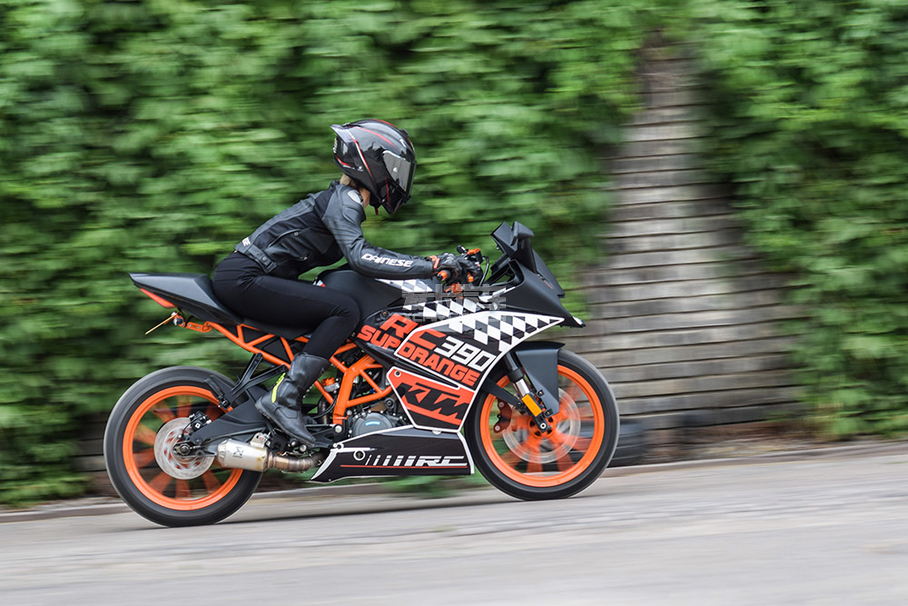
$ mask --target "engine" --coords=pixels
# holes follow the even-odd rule
[[[347,429],[346,438],[352,438],[408,424],[407,415],[396,397],[387,397],[383,400],[370,404],[365,405],[348,415],[345,425]],[[356,398],[366,396],[374,393],[372,386],[367,382],[359,380],[353,386],[352,396]],[[367,371],[375,383],[384,389],[388,385],[384,369],[376,368]],[[365,354],[362,350],[352,349],[341,358],[346,365],[351,366]],[[315,418],[323,418],[328,422],[328,415],[333,407],[322,397],[318,404],[318,414]],[[329,393],[336,393],[340,385],[339,380],[332,383],[328,389]],[[339,432],[334,435],[339,439],[344,436]]]
[[[349,422],[349,437],[356,437],[406,424],[405,419],[399,410],[399,406],[388,398],[383,402],[370,408],[365,408],[351,416]]]
[[[370,412],[364,416],[359,416],[354,419],[351,426],[351,437],[355,437],[366,434],[394,427],[397,423],[388,416],[378,412]]]

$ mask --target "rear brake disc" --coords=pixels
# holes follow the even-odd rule
[[[182,439],[183,433],[189,422],[189,418],[175,418],[162,426],[155,436],[154,447],[155,460],[160,468],[171,477],[182,480],[188,480],[201,476],[210,468],[214,460],[214,456],[199,453],[185,457],[177,456],[174,452],[174,446]]]

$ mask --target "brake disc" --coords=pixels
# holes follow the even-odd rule
[[[155,460],[160,468],[171,477],[182,480],[187,480],[199,477],[210,468],[214,460],[214,456],[199,453],[185,457],[177,456],[174,452],[174,446],[182,439],[183,433],[189,422],[189,418],[176,418],[163,425],[155,436],[154,447]]]
[[[520,428],[515,424],[507,424],[503,429],[499,430],[509,450],[525,461],[544,464],[556,461],[562,457],[572,449],[578,440],[581,428],[579,413],[576,403],[564,390],[560,390],[559,397],[561,401],[561,408],[553,423],[558,431],[561,441],[557,446],[546,440],[545,435],[538,438],[533,438],[531,429],[524,427]],[[537,442],[535,452],[528,447],[528,441]],[[501,425],[497,424],[496,429]]]

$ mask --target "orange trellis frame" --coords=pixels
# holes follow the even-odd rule
[[[332,381],[316,381],[314,385],[329,404],[333,405],[332,420],[334,424],[342,424],[348,409],[385,398],[392,393],[392,387],[380,388],[366,371],[383,367],[367,354],[349,366],[338,360],[338,355],[357,347],[353,342],[348,340],[335,353],[330,359],[330,363],[341,372],[342,378],[340,387],[333,396],[325,389]],[[294,357],[291,342],[305,343],[309,340],[305,336],[291,340],[246,325],[226,326],[212,322],[199,324],[182,322],[183,327],[200,332],[217,331],[242,348],[252,353],[261,354],[264,360],[275,365],[289,367]],[[373,393],[355,398],[351,398],[352,389],[357,378],[362,379],[373,389]]]

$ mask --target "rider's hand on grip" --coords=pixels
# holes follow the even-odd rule
[[[471,282],[475,274],[474,270],[475,264],[462,257],[449,253],[444,253],[429,258],[433,263],[433,269],[437,277],[446,284],[459,282],[467,275]]]

